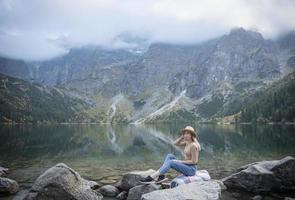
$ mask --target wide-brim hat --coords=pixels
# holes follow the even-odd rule
[[[187,127],[181,129],[181,133],[184,134],[185,131],[188,131],[193,135],[191,136],[196,137],[197,136],[195,131],[193,127],[189,126],[185,126]]]

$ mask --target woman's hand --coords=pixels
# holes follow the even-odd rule
[[[183,140],[184,138],[182,134],[179,138],[174,141],[174,145],[179,146],[185,146],[185,142]]]

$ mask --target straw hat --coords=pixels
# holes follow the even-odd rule
[[[192,136],[196,138],[196,133],[193,127],[189,126],[184,127],[186,128],[181,129],[181,133],[184,134],[185,131],[189,131],[192,135]]]

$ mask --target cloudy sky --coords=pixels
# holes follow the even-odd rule
[[[100,45],[114,48],[123,47],[128,44],[113,39],[123,33],[145,38],[152,42],[166,42],[186,44],[198,43],[228,33],[231,28],[240,27],[261,32],[265,38],[275,38],[279,35],[290,30],[295,30],[295,0],[289,0],[175,0],[0,0],[0,55],[13,58],[28,60],[44,60],[67,53],[69,48],[87,45]]]

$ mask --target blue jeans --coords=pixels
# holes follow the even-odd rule
[[[188,164],[182,163],[175,161],[171,160],[177,158],[172,154],[167,154],[166,156],[163,164],[159,170],[160,174],[164,174],[170,170],[168,169],[172,169],[171,168],[181,173],[186,176],[191,176],[195,175],[197,168],[197,166],[192,164]]]

